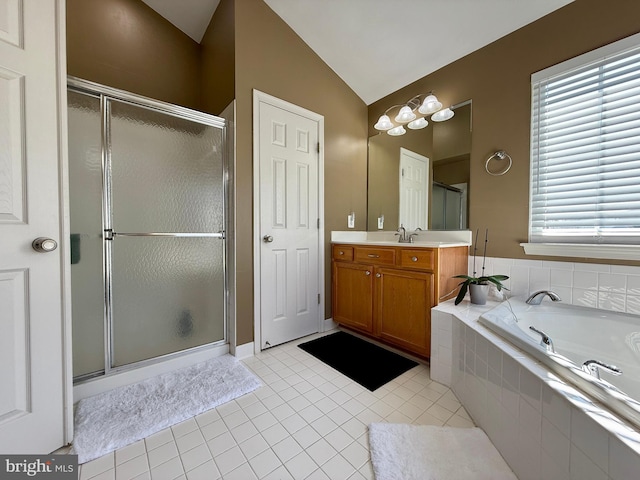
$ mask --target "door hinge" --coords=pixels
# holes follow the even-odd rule
[[[401,176],[404,177],[405,173],[405,171],[403,167],[401,170]]]
[[[318,218],[317,221],[317,228],[320,229],[320,218]]]
[[[321,302],[321,295],[318,293],[317,297],[318,303],[319,305]]]
[[[320,153],[320,144],[318,141],[317,146],[317,153]]]

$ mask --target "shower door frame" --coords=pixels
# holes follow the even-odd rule
[[[216,116],[142,96],[68,75],[67,80],[67,90],[99,98],[101,119],[102,217],[103,250],[104,324],[104,370],[72,377],[74,385],[79,385],[89,380],[105,378],[115,374],[159,363],[171,359],[227,344],[229,340],[229,291],[227,265],[228,245],[227,238],[229,215],[228,209],[229,181],[229,169],[226,144],[227,140],[227,127],[225,119]],[[222,133],[222,180],[223,184],[222,205],[223,218],[221,231],[216,233],[165,233],[161,232],[149,233],[113,233],[112,224],[111,186],[110,165],[111,161],[110,142],[110,110],[108,100],[114,100],[156,112],[195,122],[220,129]],[[114,236],[208,237],[223,240],[222,257],[223,285],[223,339],[216,341],[119,366],[113,366],[114,350],[113,334],[114,328],[112,309],[112,241]]]

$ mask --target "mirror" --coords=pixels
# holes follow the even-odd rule
[[[405,135],[393,137],[383,132],[369,138],[368,153],[368,179],[367,230],[372,231],[382,230],[395,231],[401,223],[408,229],[453,230],[467,229],[469,223],[467,195],[470,177],[469,168],[472,124],[471,117],[471,99],[453,107],[455,116],[444,122],[430,122],[428,127],[418,130],[408,130]]]

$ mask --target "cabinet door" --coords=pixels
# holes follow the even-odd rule
[[[333,262],[333,320],[338,323],[370,333],[373,331],[373,266],[338,262]]]
[[[430,357],[430,312],[433,305],[433,273],[407,271],[380,267],[375,270],[375,329],[374,333],[382,339],[425,357]]]

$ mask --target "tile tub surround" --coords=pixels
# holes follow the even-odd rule
[[[587,307],[628,313],[636,315],[640,314],[640,266],[596,264],[486,257],[485,275],[504,274],[511,278],[503,283],[509,289],[508,296],[525,297],[536,290],[551,290],[557,293],[565,303]],[[481,253],[476,259],[476,274],[482,275],[482,258]],[[473,250],[470,250],[469,263],[469,275],[473,273]]]
[[[572,387],[565,384],[536,361],[477,322],[477,318],[485,311],[494,307],[498,302],[489,302],[484,306],[473,306],[466,301],[456,307],[450,300],[432,309],[432,347],[431,370],[432,379],[449,386],[460,400],[477,425],[484,429],[498,450],[521,480],[532,479],[557,480],[564,479],[582,480],[597,479],[625,480],[638,477],[640,470],[640,434],[624,425],[615,417]]]

